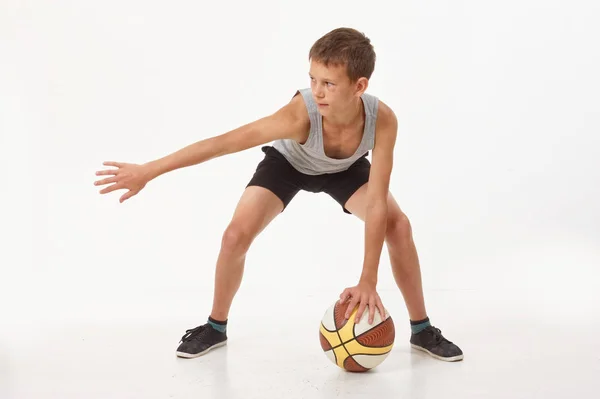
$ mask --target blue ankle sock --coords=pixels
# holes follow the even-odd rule
[[[209,316],[208,319],[208,324],[209,324],[216,330],[222,332],[226,332],[227,324],[227,320],[223,321],[216,320]]]
[[[431,325],[428,317],[424,319],[416,321],[410,320],[411,328],[413,334],[416,334],[420,332],[427,327]]]

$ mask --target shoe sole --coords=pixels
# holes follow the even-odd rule
[[[208,348],[201,352],[194,354],[193,354],[182,352],[177,351],[176,354],[178,357],[187,358],[195,358],[203,355],[210,351],[210,350],[218,348],[226,345],[227,344],[227,340],[224,341],[216,344]]]
[[[411,347],[418,350],[422,351],[439,360],[450,362],[460,361],[464,359],[464,355],[459,355],[451,357],[444,357],[437,355],[422,347],[411,343]]]

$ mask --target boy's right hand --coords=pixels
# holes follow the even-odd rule
[[[105,194],[120,189],[127,189],[128,191],[120,197],[119,202],[121,203],[140,192],[145,186],[151,178],[148,165],[142,165],[107,161],[102,165],[116,167],[116,169],[112,169],[97,171],[96,175],[102,176],[107,175],[112,176],[93,182],[96,186],[112,184],[100,190],[100,194]]]

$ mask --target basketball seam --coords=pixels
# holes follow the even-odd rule
[[[384,348],[389,346],[393,344],[385,345],[380,345],[376,346],[372,345],[366,345],[357,340],[357,341],[361,346],[371,348]],[[349,340],[348,342],[350,342]]]
[[[341,344],[336,347],[342,346],[348,357],[351,357],[352,356],[344,344],[343,340],[339,332],[339,329],[343,328],[345,324],[341,326],[338,327],[336,322],[335,315],[335,307],[334,309],[333,315],[334,317],[334,325],[336,328],[335,332],[337,335],[340,342],[340,343]],[[337,363],[337,356],[336,358],[336,365]],[[334,353],[335,355],[335,350]]]
[[[331,349],[335,349],[345,345],[351,342],[356,340],[361,346],[371,348],[384,348],[394,344],[386,345],[381,345],[375,346],[369,345],[365,345],[361,343],[355,338],[353,338],[347,341],[343,342],[339,336],[339,333],[338,335],[341,343],[335,346],[331,346]]]
[[[333,348],[332,344],[329,341],[320,331],[319,335],[320,333],[320,337],[323,337],[325,341],[329,344],[330,348],[330,349],[327,350],[332,350]]]
[[[342,346],[345,351],[350,358],[352,356],[349,352],[344,343],[340,335],[339,330],[336,330],[336,334],[337,334],[339,339],[341,343],[341,344],[336,347]],[[337,356],[336,358],[336,364],[337,362]],[[352,341],[350,340],[351,341],[346,341],[348,342]],[[335,355],[335,352],[334,353]]]
[[[386,345],[375,346],[369,345],[365,345],[361,343],[355,338],[353,338],[347,341],[343,342],[342,341],[338,334],[341,343],[335,346],[331,346],[331,349],[328,350],[330,350],[338,348],[341,346],[343,346],[349,343],[356,340],[361,346],[371,348],[384,348],[394,344]]]
[[[367,353],[355,353],[352,355],[350,356],[355,356],[359,355],[364,356],[379,356],[387,354],[391,352],[391,350],[386,352],[373,354]]]
[[[321,325],[325,331],[332,333],[334,333],[337,335],[340,342],[341,343],[335,346],[334,346],[325,338],[331,347],[332,348],[328,350],[332,350],[344,345],[344,343],[346,343],[351,341],[355,338],[348,340],[350,341],[343,342],[343,341],[339,333],[339,330],[330,330],[325,327],[323,323],[321,323]]]
[[[350,359],[361,369],[359,370],[351,370],[354,371],[362,372],[370,370],[370,369],[362,365],[355,359],[354,359],[353,355],[351,355],[345,359],[344,362],[344,368],[346,368],[346,362]],[[348,368],[347,370],[349,370]]]

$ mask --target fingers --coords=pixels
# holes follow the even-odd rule
[[[380,312],[381,320],[384,320],[386,315],[384,306],[378,294],[374,293],[362,292],[353,288],[346,288],[340,296],[340,304],[348,303],[345,314],[345,319],[348,320],[356,307],[358,307],[354,321],[354,323],[359,323],[368,306],[368,323],[373,324],[375,318],[376,312]]]
[[[120,162],[109,161],[105,161],[104,163],[103,161],[103,165],[108,166],[112,166],[120,168],[124,166],[125,166],[125,164]]]
[[[352,312],[358,303],[359,303],[360,299],[356,297],[352,297],[346,311],[345,315],[345,319],[348,320],[350,317]]]
[[[130,190],[122,196],[121,197],[119,201],[121,203],[122,203],[126,200],[137,194],[138,193],[131,190]]]
[[[118,169],[110,169],[108,170],[104,170],[98,171],[97,170],[96,175],[115,175],[118,173]]]
[[[382,302],[380,298],[377,298],[377,302],[376,304],[378,309],[381,316],[382,321],[385,320],[386,316],[385,308],[384,307]]]
[[[111,169],[98,171],[97,170],[96,175],[116,175],[120,172],[120,168],[121,168],[127,165],[119,162],[107,161],[102,163],[104,164],[102,165],[109,166],[113,166],[118,168],[116,169]]]
[[[381,321],[385,319],[385,309],[380,298],[377,296],[373,296],[361,301],[356,317],[355,322],[358,323],[361,319],[364,311],[367,306],[368,308],[368,323],[373,324],[375,316],[376,311],[378,311],[381,317]]]
[[[368,322],[369,324],[373,324],[375,314],[377,306],[376,304],[376,300],[375,298],[371,298],[371,299],[369,302],[369,317]]]
[[[94,182],[95,185],[103,185],[116,182],[119,179],[116,177],[110,177],[112,178],[108,178],[100,180]]]
[[[117,183],[109,186],[99,191],[100,194],[104,194],[109,193],[116,190],[124,188],[122,185]]]
[[[366,307],[368,304],[368,300],[361,300],[360,303],[358,310],[356,315],[355,322],[356,323],[360,322],[361,319],[364,311]]]
[[[347,302],[352,296],[351,289],[347,288],[342,292],[342,293],[340,296],[340,304],[343,304]]]
[[[371,324],[373,323],[376,305],[375,307],[375,300],[371,297],[369,298],[365,298],[365,300],[361,301],[355,322],[358,323],[362,318],[364,310],[368,307],[368,323]]]

